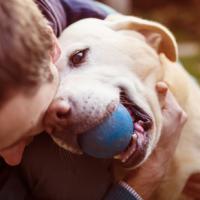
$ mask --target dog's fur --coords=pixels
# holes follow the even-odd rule
[[[189,176],[193,173],[200,172],[200,108],[199,104],[200,100],[200,91],[197,84],[177,61],[177,48],[175,40],[171,33],[164,27],[157,23],[134,17],[128,17],[120,15],[114,15],[108,17],[105,21],[94,19],[87,19],[77,22],[65,30],[60,39],[60,42],[63,54],[57,64],[61,75],[61,84],[57,96],[69,102],[72,107],[72,111],[67,123],[64,127],[59,125],[55,128],[61,132],[63,129],[71,131],[70,137],[66,136],[64,144],[54,138],[58,144],[69,150],[80,152],[76,139],[76,133],[98,123],[106,115],[119,103],[119,88],[125,89],[130,99],[146,111],[153,118],[153,126],[149,133],[150,139],[146,154],[140,165],[145,161],[152,152],[156,145],[159,139],[162,125],[162,116],[158,98],[155,89],[155,84],[159,81],[165,81],[182,107],[186,112],[188,116],[188,120],[185,126],[170,169],[159,189],[156,195],[156,199],[164,200],[186,198],[180,194]],[[83,63],[75,67],[70,67],[69,58],[72,52],[86,48],[90,48]]]

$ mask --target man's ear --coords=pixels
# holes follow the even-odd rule
[[[52,62],[55,63],[56,63],[56,62],[59,58],[61,54],[61,48],[60,47],[57,39],[55,35],[54,38],[54,45],[53,50],[51,56],[52,58]]]
[[[49,26],[47,26],[46,28],[46,32],[47,30],[50,34],[52,38],[53,46],[53,48],[51,52],[50,51],[50,56],[53,63],[57,63],[56,62],[60,56],[61,54],[61,48],[58,42],[58,40],[55,35],[51,27]]]
[[[178,52],[177,44],[175,39],[171,32],[165,27],[162,25],[158,23],[152,21],[146,20],[132,16],[126,16],[118,14],[113,14],[115,15],[109,15],[106,19],[108,26],[117,31],[126,30],[133,30],[138,32],[142,34],[146,38],[146,42],[160,54],[160,53],[164,53],[171,61],[175,61],[177,60]]]

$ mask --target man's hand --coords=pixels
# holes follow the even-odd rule
[[[159,186],[168,167],[175,151],[180,135],[182,129],[187,119],[187,117],[185,113],[182,109],[178,104],[176,100],[172,94],[168,89],[167,85],[163,82],[159,82],[156,86],[156,88],[159,98],[163,116],[164,120],[161,136],[160,140],[156,148],[153,153],[150,157],[142,166],[135,170],[129,173],[125,180],[137,193],[146,200],[152,196],[154,192]]]

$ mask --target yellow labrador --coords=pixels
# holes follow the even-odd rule
[[[200,91],[198,86],[191,76],[187,73],[181,65],[177,63],[177,44],[172,34],[165,27],[158,23],[138,18],[119,15],[111,15],[106,20],[90,19],[82,20],[72,25],[64,31],[60,39],[60,44],[63,52],[61,57],[57,64],[61,77],[60,87],[56,98],[50,107],[45,122],[47,126],[47,130],[52,134],[54,140],[62,147],[75,153],[82,153],[78,143],[78,136],[99,123],[113,111],[120,102],[123,102],[130,112],[137,127],[135,131],[137,137],[134,137],[132,144],[124,154],[122,161],[122,165],[127,168],[136,167],[140,165],[149,157],[156,145],[159,139],[162,125],[162,116],[159,101],[155,90],[155,86],[158,81],[165,81],[175,96],[182,107],[187,113],[189,118],[183,130],[182,136],[172,163],[171,167],[159,189],[156,195],[159,200],[169,200],[185,198],[181,193],[184,186],[189,176],[195,172],[200,172]]]

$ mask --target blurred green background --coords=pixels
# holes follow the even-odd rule
[[[109,5],[119,11],[125,14],[132,15],[136,15],[145,18],[154,20],[160,22],[168,27],[174,34],[178,42],[179,48],[179,56],[180,60],[188,71],[197,78],[200,84],[200,0],[100,0]]]

